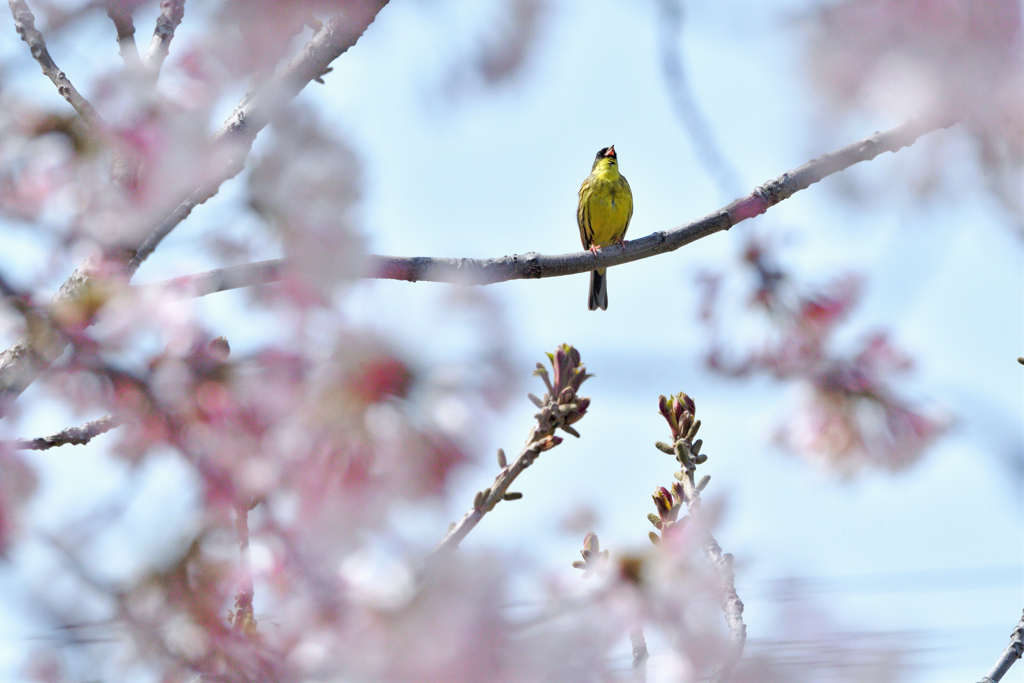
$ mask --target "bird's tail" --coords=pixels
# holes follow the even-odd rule
[[[607,310],[608,302],[606,276],[606,269],[591,271],[590,293],[588,305],[590,310],[595,310],[599,308],[602,310]]]

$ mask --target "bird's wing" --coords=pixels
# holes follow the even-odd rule
[[[584,249],[590,249],[593,239],[593,233],[590,221],[589,203],[590,191],[590,176],[583,183],[579,192],[579,201],[577,213],[577,219],[580,232],[581,241]]]
[[[629,211],[621,234],[620,239],[624,239],[626,232],[628,229],[633,213],[633,201],[631,189],[627,181],[624,176],[620,176],[620,177],[625,188],[626,193],[629,198]]]

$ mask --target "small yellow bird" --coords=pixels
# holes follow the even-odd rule
[[[597,154],[591,172],[580,188],[577,218],[583,247],[593,252],[602,247],[622,243],[633,213],[633,201],[630,187],[625,178],[619,173],[616,153],[613,146],[601,149]],[[588,306],[590,310],[607,309],[608,304],[606,278],[606,269],[591,271],[591,282]]]

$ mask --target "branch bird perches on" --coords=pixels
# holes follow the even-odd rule
[[[604,248],[596,253],[587,251],[558,255],[544,255],[533,252],[487,259],[415,257],[371,256],[364,276],[368,278],[440,282],[468,285],[484,285],[519,279],[533,279],[564,276],[627,263],[674,251],[697,240],[730,228],[738,223],[766,212],[771,207],[815,183],[862,161],[870,160],[884,152],[895,152],[914,143],[922,135],[954,125],[956,121],[917,118],[884,132],[878,132],[864,139],[813,160],[757,187],[747,195],[704,217],[669,230],[656,232],[645,237]],[[139,286],[146,288],[158,288],[173,296],[184,298],[203,296],[232,289],[276,282],[283,278],[286,262],[283,258],[228,267]]]

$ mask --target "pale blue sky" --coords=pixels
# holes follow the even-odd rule
[[[824,580],[822,591],[806,597],[836,631],[911,632],[911,680],[956,681],[980,679],[1005,645],[1023,605],[1020,489],[1022,356],[1021,244],[982,187],[970,145],[956,128],[932,135],[951,140],[957,194],[919,203],[903,178],[924,163],[926,141],[851,171],[877,187],[871,202],[843,199],[833,178],[799,194],[760,218],[667,255],[615,268],[609,272],[610,308],[605,314],[586,311],[587,276],[496,284],[487,289],[505,305],[525,390],[539,391],[539,382],[527,378],[534,362],[563,341],[576,345],[595,378],[584,386],[594,404],[579,428],[583,436],[544,455],[516,485],[525,499],[496,508],[462,545],[467,550],[510,541],[541,566],[569,572],[583,539],[558,530],[569,500],[593,508],[602,545],[616,552],[645,546],[653,487],[670,482],[674,463],[651,446],[667,436],[656,397],[684,390],[696,398],[712,481],[706,493],[726,506],[716,538],[737,560],[737,584],[752,645],[779,636],[777,617],[787,604],[773,599],[774,580],[794,576]],[[384,254],[484,257],[526,252],[561,253],[579,250],[575,194],[598,148],[614,143],[635,195],[632,238],[687,222],[727,203],[695,159],[691,143],[672,111],[658,62],[655,4],[628,0],[553,1],[538,46],[517,82],[490,90],[469,88],[453,103],[439,92],[449,68],[471,51],[493,5],[440,1],[392,3],[322,85],[301,94],[361,154],[366,171],[365,229],[373,251]],[[918,361],[918,372],[896,387],[910,397],[930,399],[957,417],[957,425],[917,466],[897,476],[868,471],[846,483],[770,446],[768,435],[797,400],[796,389],[764,380],[733,383],[703,370],[695,275],[702,268],[730,268],[750,232],[787,236],[781,259],[811,284],[838,272],[857,271],[868,277],[863,303],[840,331],[841,345],[881,327]],[[803,2],[690,4],[683,40],[687,72],[698,100],[747,190],[826,151],[900,122],[866,117],[842,122],[833,140],[818,131],[823,116],[809,93],[802,60],[802,30],[790,18],[815,5]],[[453,352],[441,311],[449,285],[370,282],[358,284],[345,306],[349,316],[393,334],[424,365]],[[518,449],[534,407],[523,397],[495,420],[489,445],[459,478],[452,508],[416,524],[416,532],[439,537],[494,474],[493,448]],[[144,282],[211,267],[192,247],[197,239],[233,220],[237,182],[178,229],[137,275]],[[93,492],[126,484],[125,474],[106,471],[100,442],[85,448],[39,456],[48,474],[36,510],[77,499],[74,487],[94,478]],[[216,330],[230,321],[232,346],[242,351],[268,336],[257,316],[238,317],[244,297],[230,292],[188,304]],[[69,75],[116,65],[113,40],[105,56],[64,46]],[[0,270],[14,273],[33,253],[23,233],[0,224],[0,236],[19,247],[0,254]],[[20,426],[34,435],[63,427],[61,412],[30,410]],[[153,498],[181,502],[184,478],[156,469]],[[10,20],[0,19],[0,55],[8,58],[18,50]],[[15,85],[41,99],[56,97],[42,77]],[[19,580],[6,568],[0,575],[7,612]],[[176,42],[188,40],[189,9]],[[1024,680],[1019,664],[1004,681]]]

